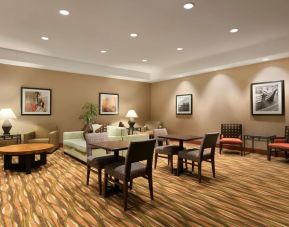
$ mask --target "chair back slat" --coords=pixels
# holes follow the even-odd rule
[[[107,132],[103,132],[101,133],[86,133],[85,136],[87,152],[87,156],[91,156],[92,154],[92,149],[90,144],[96,143],[99,142],[107,141],[108,140],[108,136]]]
[[[158,146],[162,146],[164,141],[165,143],[166,141],[167,146],[169,144],[167,139],[161,138],[158,137],[160,136],[164,136],[168,135],[167,129],[166,128],[163,128],[159,129],[155,129],[153,130],[154,134],[154,138],[157,140],[157,144]]]
[[[289,126],[285,126],[285,138],[287,142],[288,144],[289,142]]]
[[[238,137],[242,136],[242,124],[221,124],[221,136],[224,138],[240,138]]]

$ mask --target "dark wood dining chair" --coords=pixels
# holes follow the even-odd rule
[[[91,168],[95,168],[97,170],[98,176],[98,185],[99,193],[101,196],[102,192],[102,168],[103,170],[105,165],[110,164],[116,161],[113,154],[103,154],[100,156],[94,156],[92,153],[92,147],[90,144],[109,140],[106,132],[102,132],[104,133],[86,133],[85,136],[86,143],[87,157],[87,179],[86,184],[89,185],[89,181]]]
[[[223,145],[227,144],[235,146],[239,148],[241,156],[245,155],[245,152],[243,152],[242,130],[242,124],[221,124],[221,131],[219,145],[219,153],[221,154],[223,147]]]
[[[120,162],[115,163],[105,166],[104,189],[104,197],[106,197],[106,193],[108,180],[108,177],[114,177],[115,180],[114,183],[119,185],[118,180],[122,181],[123,192],[124,204],[124,210],[128,210],[127,209],[128,183],[132,181],[134,178],[141,177],[148,179],[151,200],[153,200],[153,187],[152,170],[153,154],[156,140],[152,139],[153,140],[149,140],[132,142],[131,141],[124,164]],[[140,162],[141,161],[146,161],[146,163]]]
[[[168,159],[168,163],[170,167],[171,173],[173,173],[173,155],[177,155],[179,150],[179,146],[177,145],[170,145],[168,139],[160,138],[160,136],[163,136],[168,135],[167,129],[166,128],[162,128],[160,129],[154,129],[154,136],[157,142],[156,144],[155,153],[155,159],[154,168],[156,168],[157,164],[158,157]]]
[[[285,158],[287,159],[289,158],[288,154],[289,150],[289,126],[285,126],[285,133],[284,137],[278,137],[274,138],[268,146],[267,160],[270,161],[271,159],[271,155],[274,150],[276,157],[278,151],[282,151],[285,152]]]
[[[192,162],[192,173],[194,170],[195,162],[197,163],[198,169],[198,175],[199,183],[201,183],[202,173],[202,162],[204,161],[211,162],[213,175],[214,179],[215,177],[215,149],[216,145],[219,134],[218,132],[216,133],[209,133],[205,134],[205,136],[200,147],[200,149],[191,149],[180,151],[178,154],[178,162],[181,162],[183,165],[183,159],[191,160]],[[178,166],[178,174],[180,170],[180,166]]]

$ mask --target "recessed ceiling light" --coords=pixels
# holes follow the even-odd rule
[[[188,9],[191,9],[195,6],[194,3],[189,3],[191,2],[184,4],[183,8],[184,6],[184,9],[190,10]]]
[[[232,28],[231,30],[230,28],[230,33],[236,33],[240,30],[237,28]]]
[[[131,32],[130,37],[135,38],[139,35],[135,33],[132,33]]]
[[[148,60],[147,59],[143,59],[142,62],[147,62]]]
[[[178,50],[176,51],[182,51],[184,49],[180,47],[176,49]]]
[[[100,53],[104,53],[103,54],[108,52],[105,50],[101,50]]]
[[[263,61],[269,61],[269,59],[270,58],[266,57],[261,60]]]
[[[59,13],[62,15],[66,16],[70,14],[70,12],[66,10],[59,10]]]
[[[40,38],[43,40],[48,41],[49,39],[50,38],[44,36]]]

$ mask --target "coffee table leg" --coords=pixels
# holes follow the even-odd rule
[[[40,159],[41,165],[45,165],[47,162],[47,154],[46,153],[42,153],[41,155],[40,153]]]
[[[4,155],[4,170],[7,170],[11,168],[12,160],[12,156],[10,155]]]
[[[30,174],[31,173],[32,163],[33,161],[34,163],[34,160],[35,156],[33,155],[25,155],[24,160],[25,158],[25,168],[26,174]]]

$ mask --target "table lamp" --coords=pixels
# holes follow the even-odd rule
[[[4,121],[2,125],[2,128],[4,132],[4,134],[8,135],[11,133],[9,133],[12,127],[11,123],[10,123],[9,119],[15,119],[17,118],[13,111],[9,108],[4,108],[0,110],[0,119],[4,119]]]
[[[129,110],[126,115],[127,118],[130,118],[128,122],[130,131],[132,131],[133,134],[134,125],[135,123],[134,118],[137,118],[138,116],[136,112],[134,111],[136,110]]]

